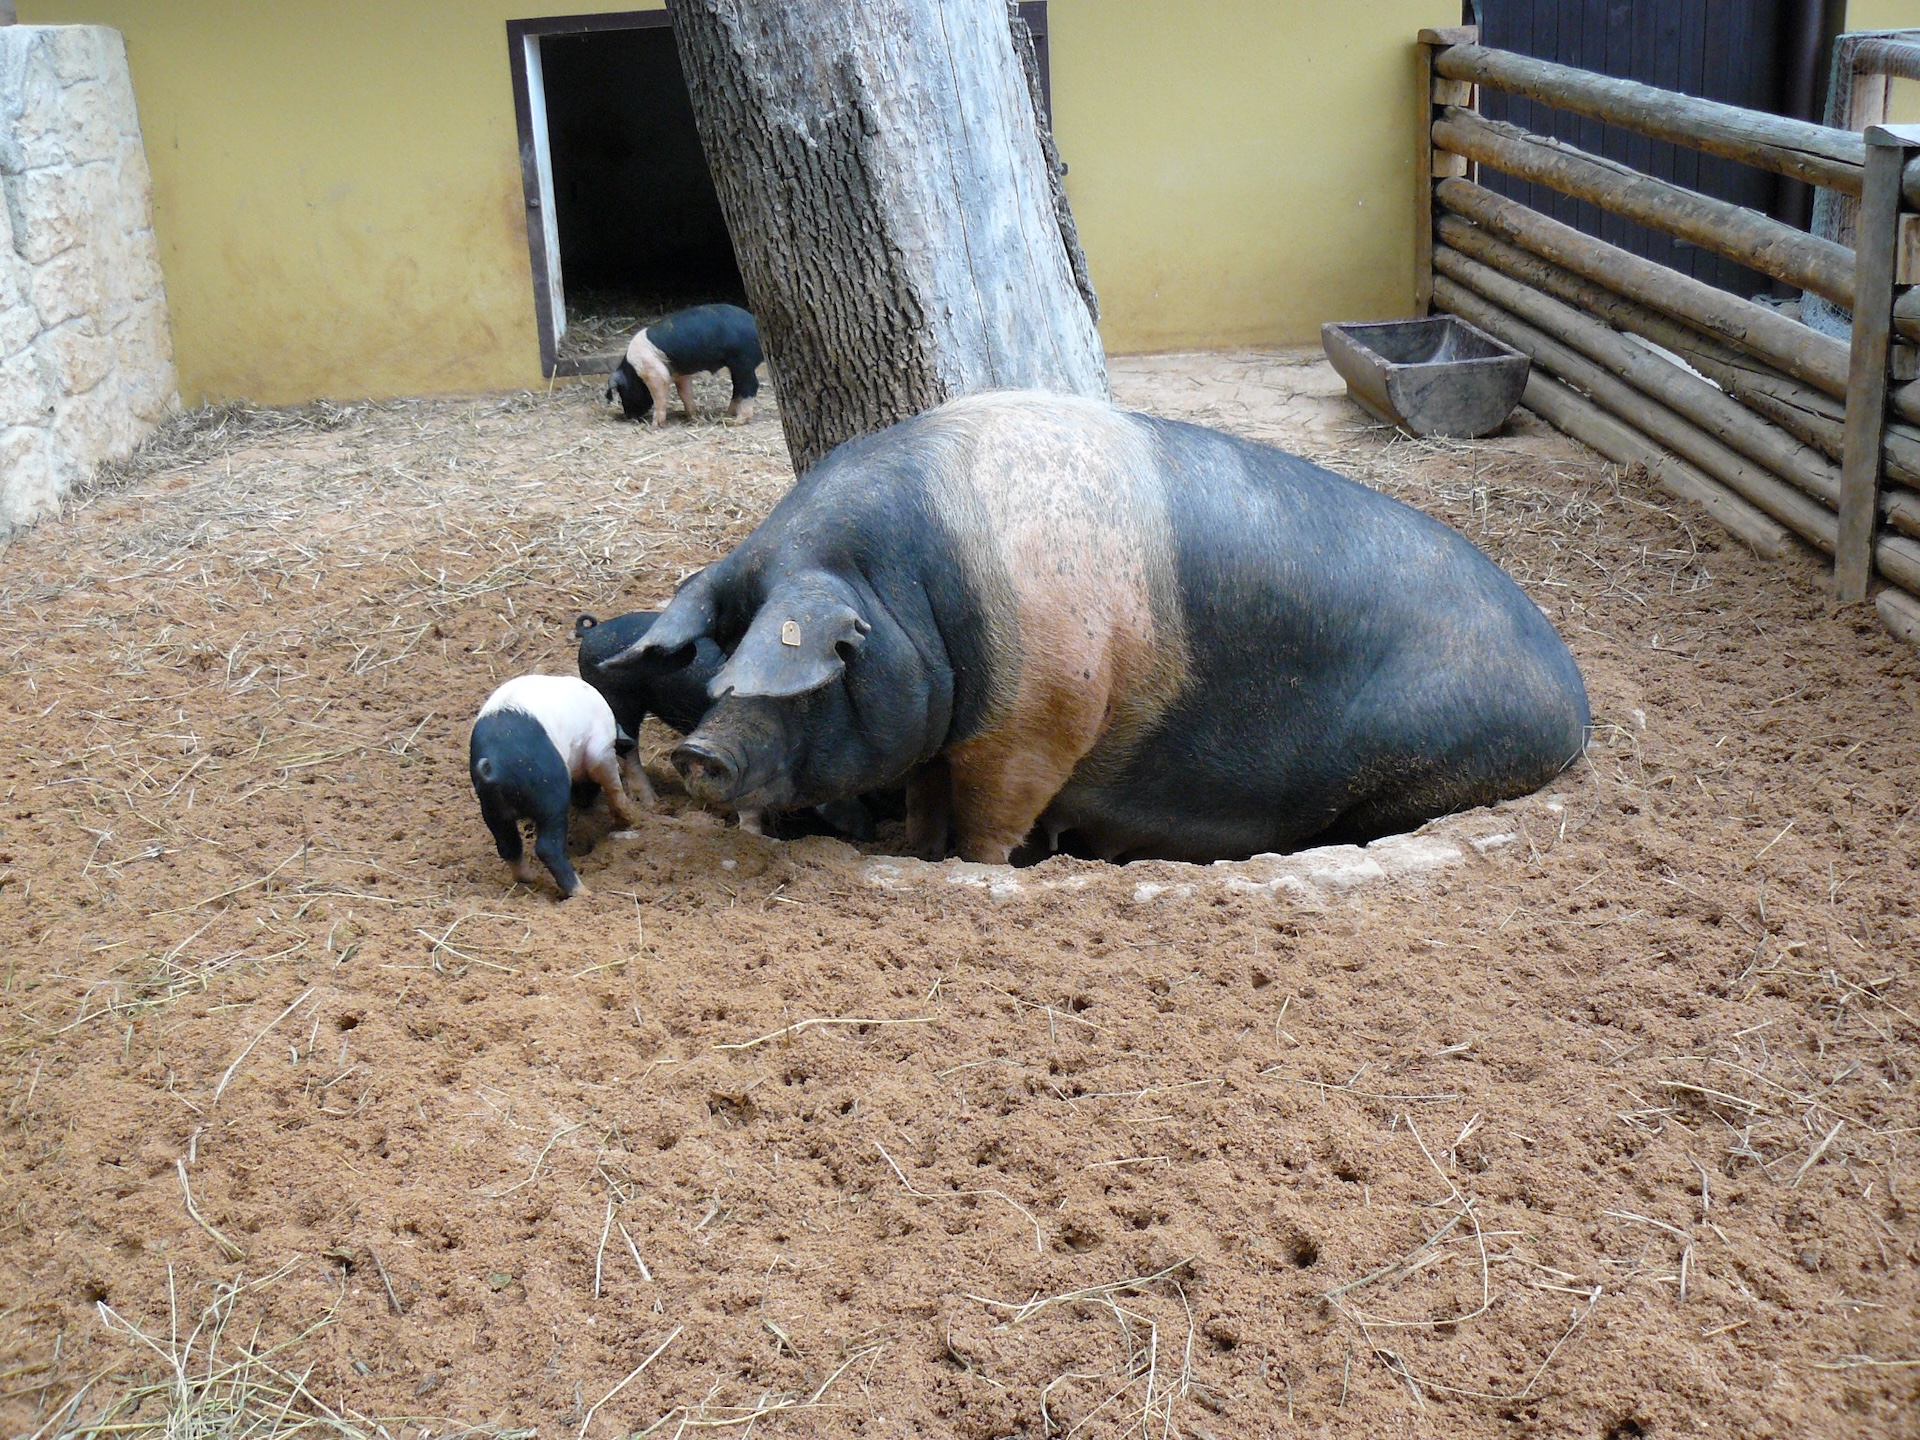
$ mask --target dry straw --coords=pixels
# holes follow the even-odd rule
[[[154,1334],[101,1301],[96,1309],[106,1330],[124,1338],[157,1369],[151,1378],[129,1380],[105,1370],[88,1380],[26,1440],[190,1440],[197,1436],[229,1440],[395,1440],[403,1423],[419,1426],[419,1417],[370,1418],[347,1406],[326,1403],[311,1388],[313,1361],[296,1368],[295,1353],[335,1319],[331,1311],[286,1341],[264,1344],[259,1327],[237,1339],[230,1331],[239,1299],[283,1279],[300,1261],[298,1257],[258,1281],[221,1284],[185,1334],[171,1266],[168,1277],[169,1324],[165,1334]],[[532,1440],[533,1430],[432,1423],[436,1440]],[[88,1402],[106,1390],[116,1392],[92,1411]]]
[[[1076,1370],[1061,1373],[1042,1387],[1038,1399],[1045,1433],[1071,1436],[1080,1433],[1097,1419],[1106,1418],[1116,1433],[1139,1433],[1143,1438],[1179,1434],[1178,1407],[1195,1389],[1192,1355],[1197,1323],[1184,1289],[1174,1277],[1193,1263],[1190,1256],[1147,1275],[1134,1276],[1016,1303],[977,1295],[966,1297],[991,1309],[1010,1313],[1001,1328],[1014,1330],[1058,1309],[1103,1311],[1114,1320],[1125,1355],[1119,1364],[1097,1371]],[[1137,1299],[1161,1282],[1174,1292],[1184,1317],[1184,1340],[1176,1346],[1163,1341],[1160,1323]],[[1051,1412],[1054,1392],[1067,1385],[1112,1386],[1105,1398],[1087,1408],[1069,1428]],[[1123,1405],[1128,1396],[1137,1398],[1137,1406]]]

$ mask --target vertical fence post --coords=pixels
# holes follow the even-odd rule
[[[1854,295],[1835,559],[1835,594],[1842,603],[1864,602],[1871,582],[1880,485],[1884,467],[1883,456],[1893,300],[1901,249],[1901,194],[1905,165],[1920,152],[1920,126],[1870,126],[1866,132],[1866,161],[1856,234]]]
[[[1477,44],[1478,26],[1423,28],[1417,35],[1417,72],[1420,96],[1416,162],[1416,207],[1414,237],[1415,315],[1424,316],[1430,312],[1433,281],[1432,259],[1434,226],[1433,189],[1436,179],[1466,174],[1465,158],[1435,151],[1432,141],[1432,127],[1440,107],[1446,104],[1471,104],[1474,87],[1464,82],[1452,81],[1434,74],[1432,60],[1436,51],[1457,44]]]

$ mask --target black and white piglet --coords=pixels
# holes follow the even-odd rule
[[[637,332],[609,383],[605,394],[609,403],[618,398],[628,419],[649,419],[656,428],[664,418],[670,383],[677,388],[684,411],[690,420],[697,415],[689,381],[692,374],[727,369],[734,387],[728,415],[742,425],[750,420],[759,385],[757,367],[764,359],[753,315],[734,305],[710,304],[679,311]]]
[[[534,851],[566,897],[588,892],[566,855],[569,807],[574,784],[591,781],[601,787],[616,818],[626,827],[638,824],[638,813],[625,785],[620,755],[622,735],[607,701],[590,685],[574,677],[526,675],[505,682],[487,699],[474,723],[470,741],[470,774],[484,817],[502,859],[511,864],[516,880],[532,885],[535,873],[523,847],[519,821],[532,821],[536,832]]]

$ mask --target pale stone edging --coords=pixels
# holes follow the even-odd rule
[[[1271,854],[1205,865],[1147,862],[1138,867],[1153,874],[1127,886],[1134,904],[1187,899],[1209,888],[1320,904],[1334,896],[1385,883],[1417,883],[1466,866],[1470,859],[1490,859],[1521,845],[1525,810],[1557,826],[1565,815],[1565,800],[1551,793],[1436,821],[1414,833],[1385,837],[1366,846],[1333,845],[1283,855]],[[1052,878],[1040,867],[1030,870],[949,860],[935,864],[907,857],[879,856],[866,859],[862,879],[878,889],[897,890],[945,884],[977,889],[1000,901],[1040,892],[1086,889],[1096,877],[1081,873]],[[1113,878],[1126,887],[1132,866],[1114,869]]]

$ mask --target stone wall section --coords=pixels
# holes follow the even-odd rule
[[[151,215],[151,188],[123,39],[105,26],[0,26],[0,543],[14,530],[58,511],[62,498],[104,461],[126,457],[162,416],[179,405],[168,316]]]

